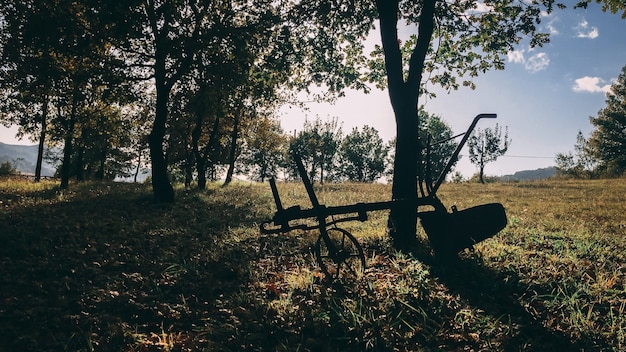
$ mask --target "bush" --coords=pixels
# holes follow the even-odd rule
[[[11,175],[16,175],[20,173],[18,171],[11,162],[7,161],[6,161],[0,164],[0,175],[4,176]]]

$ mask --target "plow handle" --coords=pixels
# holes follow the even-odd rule
[[[306,170],[304,166],[301,158],[299,154],[293,151],[292,155],[297,167],[299,173],[309,197],[312,204],[315,209],[319,208],[320,204],[315,193],[311,182],[307,174]]]
[[[269,181],[274,200],[276,205],[277,211],[278,212],[282,212],[284,209],[277,189],[276,182],[274,177],[273,177],[269,179]]]
[[[476,125],[480,119],[485,118],[497,118],[497,114],[491,113],[485,114],[480,114],[475,117],[467,131],[463,134],[463,138],[459,143],[453,154],[449,160],[445,168],[440,175],[435,184],[433,188],[431,193],[435,194],[445,179],[452,166],[457,159],[460,152],[463,147],[469,138]]]

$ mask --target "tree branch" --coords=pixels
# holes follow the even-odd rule
[[[426,56],[431,42],[434,29],[434,13],[436,0],[425,0],[423,3],[423,7],[421,12],[418,31],[418,39],[415,47],[411,55],[409,63],[409,72],[407,80],[407,89],[411,91],[418,91],[421,83]]]

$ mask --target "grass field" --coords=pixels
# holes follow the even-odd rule
[[[368,268],[361,279],[328,284],[315,264],[311,250],[318,234],[299,231],[283,235],[260,235],[257,224],[273,215],[274,207],[268,184],[240,183],[224,188],[212,184],[207,191],[178,189],[176,204],[153,203],[149,185],[74,183],[70,191],[60,191],[56,182],[35,183],[0,179],[0,346],[7,351],[528,351],[626,351],[626,183],[624,179],[590,181],[552,181],[503,184],[444,184],[438,194],[447,206],[457,205],[459,209],[490,202],[504,203],[510,224],[498,235],[476,246],[476,251],[463,253],[460,263],[442,265],[433,260],[424,234],[419,233],[424,244],[410,253],[396,252],[385,235],[386,212],[371,213],[370,221],[345,223],[365,248]],[[316,187],[321,204],[337,205],[388,200],[390,192],[389,185],[340,184]],[[278,184],[284,205],[309,206],[303,186],[296,184]]]

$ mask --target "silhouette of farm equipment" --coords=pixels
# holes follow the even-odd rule
[[[507,220],[504,208],[500,203],[485,204],[458,211],[454,205],[449,213],[436,195],[437,191],[457,159],[460,152],[479,120],[483,118],[496,118],[496,114],[481,114],[476,116],[467,131],[449,139],[463,137],[443,170],[435,182],[431,182],[428,176],[419,178],[419,194],[412,198],[337,206],[325,206],[319,202],[300,156],[296,152],[292,154],[299,174],[312,204],[312,208],[304,209],[297,205],[287,208],[283,207],[274,178],[270,179],[270,185],[277,210],[271,220],[263,222],[260,227],[261,232],[265,234],[284,233],[295,230],[319,230],[319,235],[314,247],[315,258],[320,268],[327,277],[333,279],[350,276],[356,277],[365,270],[366,265],[364,252],[360,244],[350,232],[337,226],[339,223],[351,221],[367,221],[369,212],[409,207],[417,210],[417,215],[427,235],[432,249],[438,257],[448,258],[458,255],[459,252],[495,235],[506,226]],[[429,163],[429,149],[446,140],[427,146],[427,166]],[[315,224],[298,221],[306,219],[313,219]],[[419,211],[424,207],[430,207],[431,210]]]

